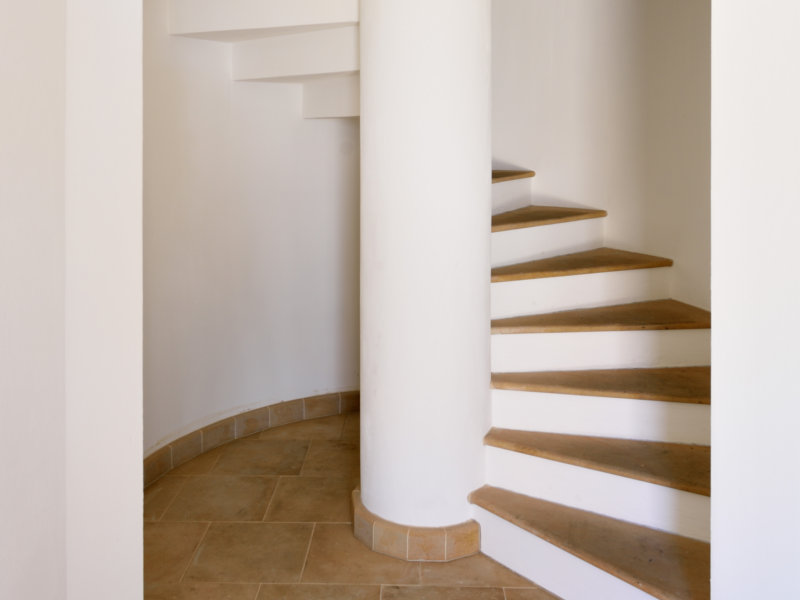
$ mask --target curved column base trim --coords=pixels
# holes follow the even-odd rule
[[[150,454],[143,462],[144,487],[150,485],[173,469],[188,461],[221,445],[271,428],[296,422],[358,411],[360,406],[360,392],[357,390],[325,394],[282,402],[247,411],[221,420],[201,428],[179,438]]]
[[[375,552],[408,561],[445,562],[473,555],[480,551],[480,527],[477,521],[471,520],[456,525],[444,527],[417,527],[398,524],[378,517],[366,509],[361,500],[360,489],[355,489],[352,494],[354,513],[353,525],[355,537]]]

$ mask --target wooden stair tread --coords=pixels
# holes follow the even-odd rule
[[[500,267],[493,268],[491,272],[491,282],[500,282],[575,275],[672,266],[673,261],[666,258],[603,247],[581,252],[563,255]]]
[[[607,212],[603,210],[567,207],[539,206],[529,206],[492,216],[492,231],[495,232],[561,223],[587,219],[599,218],[607,216]]]
[[[548,433],[492,428],[484,439],[486,445],[609,473],[710,497],[710,448],[707,446]]]
[[[708,600],[710,596],[710,547],[707,543],[526,496],[491,486],[484,486],[470,494],[470,502],[549,542],[599,568],[662,600]]]
[[[530,178],[535,177],[535,172],[527,170],[492,170],[492,184],[519,179]]]
[[[513,317],[493,320],[491,324],[491,333],[498,334],[543,333],[603,331],[667,330],[682,329],[707,329],[712,325],[709,311],[670,299],[625,304]]]
[[[627,369],[502,373],[492,374],[492,387],[496,389],[536,392],[650,400],[696,404],[710,404],[710,367],[706,366],[693,367],[647,368]]]

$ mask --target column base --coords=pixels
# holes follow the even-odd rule
[[[361,500],[360,489],[355,489],[352,494],[354,513],[354,536],[373,551],[393,557],[409,561],[445,562],[473,555],[480,551],[480,525],[473,519],[460,524],[444,527],[417,527],[402,525],[382,519],[366,509]]]

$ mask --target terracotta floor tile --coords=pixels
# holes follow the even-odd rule
[[[347,413],[342,434],[342,440],[356,442],[357,444],[360,440],[360,413]]]
[[[172,470],[169,475],[199,475],[209,473],[216,464],[224,449],[224,446],[214,449],[195,458]]]
[[[313,440],[302,468],[302,476],[346,476],[357,477],[360,473],[360,452],[358,444],[352,442],[324,440]]]
[[[442,587],[420,586],[383,586],[381,600],[504,600],[503,588],[475,587]]]
[[[506,600],[561,600],[561,598],[541,588],[505,588]]]
[[[421,568],[422,583],[426,585],[523,587],[532,587],[534,584],[481,553],[469,557],[445,563],[422,563]]]
[[[357,483],[354,478],[289,477],[282,477],[279,481],[264,521],[303,522],[334,522],[345,523],[352,522],[352,513],[351,494]]]
[[[259,434],[261,440],[283,439],[312,440],[314,439],[325,440],[335,440],[340,439],[345,421],[345,416],[341,415],[334,416],[293,423],[264,431]]]
[[[324,583],[399,583],[414,584],[419,583],[419,565],[372,552],[354,537],[351,524],[318,524],[315,529],[302,581]]]
[[[259,521],[263,518],[278,478],[242,476],[226,476],[204,475],[189,477],[163,516],[164,521]]]
[[[341,585],[319,584],[272,584],[263,586],[256,600],[380,600],[381,589],[379,585]]]
[[[219,460],[212,470],[212,474],[245,475],[257,476],[292,475],[299,474],[309,445],[309,441],[289,440],[261,440],[250,438],[229,444],[224,448]]]
[[[207,530],[209,523],[179,523],[153,522],[144,524],[144,583],[179,583],[197,547]]]
[[[149,486],[144,491],[143,515],[144,521],[157,521],[162,517],[165,511],[177,495],[187,479],[186,477],[168,475]]]
[[[238,583],[267,582],[293,583],[299,581],[305,559],[312,530],[313,524],[239,523],[212,523],[184,578],[185,582],[234,582]]]
[[[192,583],[190,584],[174,584],[145,586],[144,600],[255,600],[259,588],[258,584],[228,584],[206,583]]]

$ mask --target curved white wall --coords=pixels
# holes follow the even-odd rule
[[[469,520],[467,494],[482,482],[482,437],[487,428],[489,378],[488,325],[490,198],[490,4],[488,0],[369,0],[361,3],[362,241],[361,269],[362,341],[362,496],[366,508],[387,520],[412,526],[444,526]]]
[[[356,120],[302,120],[301,87],[296,85],[230,82],[230,46],[215,42],[167,36],[165,0],[145,1],[145,453],[197,427],[248,409],[300,397],[358,387],[358,188],[359,134]]]
[[[493,0],[493,147],[495,162],[535,169],[538,174],[531,184],[533,203],[574,204],[607,209],[606,232],[608,243],[621,248],[659,254],[674,259],[672,296],[708,308],[710,304],[709,198],[710,32],[710,0],[605,0],[597,3],[580,0]]]

